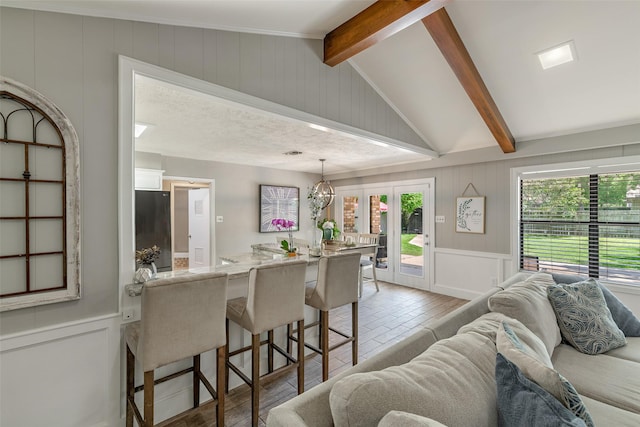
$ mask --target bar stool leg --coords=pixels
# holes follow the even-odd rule
[[[260,334],[252,334],[252,382],[251,386],[252,390],[252,394],[251,398],[252,404],[252,427],[258,427],[259,409],[259,389],[260,367]]]
[[[224,392],[227,393],[229,392],[229,355],[228,357],[229,351],[229,319],[226,319],[225,327],[226,331],[226,335],[225,356],[225,376],[224,374],[225,381],[225,385]]]
[[[268,337],[268,347],[267,345],[268,353],[268,371],[269,373],[273,372],[273,356],[274,352],[273,348],[274,338],[274,334],[273,330],[269,330],[267,333]]]
[[[145,426],[154,426],[154,370],[150,371],[144,372],[144,422]]]
[[[134,412],[133,408],[132,403],[134,399],[134,380],[135,358],[133,354],[127,344],[126,351],[127,349],[126,370],[126,401],[127,399],[126,408],[126,427],[133,427],[133,422]]]
[[[224,411],[225,391],[224,393],[225,381],[226,353],[226,346],[216,349],[217,368],[216,377],[217,407],[216,405],[216,427],[224,427]]]
[[[286,332],[287,336],[287,352],[288,354],[292,354],[292,340],[290,339],[292,332],[292,324],[288,323],[290,324],[287,324]],[[288,365],[291,363],[287,358],[286,364]]]
[[[197,408],[199,406],[200,398],[200,381],[199,377],[200,367],[200,355],[193,356],[193,408]]]
[[[352,346],[352,365],[356,365],[358,362],[358,301],[352,303],[352,333],[353,337]]]
[[[329,365],[329,329],[328,327],[329,315],[328,311],[321,310],[320,313],[321,340],[322,362],[322,374],[323,382],[328,379]]]
[[[374,263],[372,266],[373,279],[376,287],[376,292],[379,292],[379,287],[376,274],[376,269],[375,260],[374,258]]]
[[[297,322],[298,330],[297,357],[298,361],[298,373],[298,394],[304,393],[304,371],[305,359],[304,352],[305,354],[304,337],[304,320],[300,320]]]

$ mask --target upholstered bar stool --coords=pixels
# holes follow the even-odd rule
[[[358,364],[358,278],[360,266],[360,254],[356,252],[324,256],[319,259],[317,281],[307,285],[305,293],[305,304],[319,310],[319,321],[307,325],[307,327],[319,326],[319,348],[307,343],[304,345],[322,356],[322,377],[324,382],[328,379],[329,367],[329,352],[347,343],[352,342],[352,365]],[[352,304],[352,330],[350,335],[329,326],[329,311],[347,304]],[[332,346],[329,346],[329,331],[339,334],[346,339]],[[288,338],[295,341],[294,337],[288,332]]]
[[[224,426],[224,369],[226,340],[225,327],[227,288],[228,278],[226,273],[208,273],[146,282],[142,289],[141,302],[141,321],[130,323],[125,329],[125,338],[127,350],[126,373],[126,397],[127,401],[126,426],[132,427],[134,415],[140,426],[154,426],[154,385],[193,371],[193,408],[198,407],[200,402],[200,382],[205,386],[216,403],[217,427]],[[217,376],[215,391],[200,369],[200,354],[216,348]],[[158,379],[154,379],[154,370],[158,368],[193,356],[193,366]],[[135,361],[140,361],[144,374],[144,382],[142,386],[134,387]],[[144,418],[134,400],[135,392],[144,390]]]
[[[300,342],[304,342],[304,316],[305,288],[304,284],[307,260],[294,260],[262,265],[252,268],[249,273],[249,284],[247,297],[232,299],[227,303],[227,343],[229,338],[229,321],[232,321],[251,333],[251,345],[227,353],[226,363],[227,369],[227,389],[229,368],[251,387],[252,415],[252,426],[258,426],[259,406],[260,355],[261,345],[268,344],[268,373],[273,373],[273,353],[274,349],[288,360],[287,366],[297,366],[299,395],[304,391],[304,346],[298,346],[296,358],[275,344],[273,338],[273,328],[297,322]],[[251,350],[251,379],[230,361],[230,357],[242,353]],[[260,333],[268,332],[267,340],[261,342]]]

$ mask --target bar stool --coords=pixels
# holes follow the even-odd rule
[[[304,282],[307,264],[305,259],[257,266],[249,271],[249,285],[247,297],[233,299],[227,302],[227,320],[226,324],[227,342],[229,342],[229,321],[232,321],[252,334],[251,345],[228,352],[226,359],[227,386],[228,390],[229,368],[251,387],[252,417],[252,426],[258,426],[259,406],[260,357],[260,349],[263,344],[268,344],[268,373],[279,372],[273,370],[273,353],[274,349],[288,360],[286,368],[297,365],[298,385],[298,395],[304,391],[304,346],[298,346],[296,359],[273,342],[273,329],[297,321],[299,342],[304,342],[304,313],[305,287]],[[251,350],[251,378],[247,377],[241,370],[230,361],[230,357],[242,353]],[[260,333],[268,331],[268,340],[260,341]]]
[[[319,348],[307,343],[304,345],[322,356],[322,378],[324,382],[328,379],[329,365],[329,352],[347,343],[352,342],[352,365],[358,364],[358,281],[360,266],[360,252],[350,252],[328,256],[324,256],[319,259],[317,281],[307,285],[305,292],[305,304],[315,308],[319,310],[319,320],[306,326],[309,327],[319,326]],[[350,302],[352,306],[352,330],[350,335],[329,326],[329,310],[349,304]],[[346,339],[330,347],[329,342],[329,331],[339,334]],[[296,341],[289,327],[288,340]]]
[[[378,250],[379,234],[358,234],[358,243],[363,244],[375,244],[376,246],[371,248],[371,252],[363,255],[360,260],[359,291],[360,295],[362,295],[364,282],[363,277],[363,269],[371,267],[373,279],[366,281],[373,281],[376,287],[376,292],[379,292],[379,287],[376,275],[376,267],[377,261],[376,259]]]
[[[124,332],[127,349],[126,374],[126,393],[127,399],[126,422],[127,427],[133,426],[134,415],[140,426],[154,426],[154,385],[193,371],[193,408],[197,408],[200,403],[199,391],[201,381],[216,403],[216,418],[218,427],[224,426],[224,369],[226,338],[225,333],[226,302],[228,277],[226,273],[207,273],[146,282],[143,288],[141,298],[141,320],[127,325]],[[216,349],[217,366],[216,371],[216,391],[200,370],[200,354]],[[160,367],[193,356],[193,366],[173,374],[154,380],[154,370]],[[136,357],[140,361],[144,374],[144,382],[142,386],[134,387]],[[139,390],[144,390],[144,419],[136,405],[134,395]]]

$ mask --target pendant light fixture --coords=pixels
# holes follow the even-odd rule
[[[324,209],[329,206],[333,203],[335,197],[335,193],[334,189],[330,184],[330,183],[324,180],[324,161],[327,159],[319,159],[322,163],[322,171],[321,180],[314,184],[313,188],[313,192],[318,199],[322,201],[322,205],[321,209]]]

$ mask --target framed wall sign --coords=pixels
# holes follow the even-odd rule
[[[456,210],[456,232],[467,233],[475,233],[484,234],[485,230],[485,196],[466,196],[464,197],[457,197]]]
[[[264,185],[260,185],[260,205],[259,232],[278,232],[277,228],[270,222],[276,218],[281,218],[294,221],[296,225],[291,229],[296,232],[299,228],[299,188],[295,187]]]

